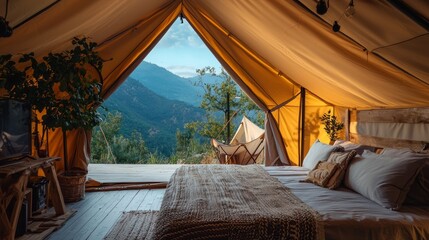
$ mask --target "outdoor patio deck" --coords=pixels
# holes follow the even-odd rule
[[[140,182],[138,183],[168,182],[171,176],[178,167],[182,166],[179,164],[89,164],[88,171],[89,169],[88,177],[102,183],[133,183]]]
[[[85,199],[75,203],[67,204],[67,208],[77,210],[77,212],[66,222],[64,226],[51,234],[48,239],[53,240],[60,240],[77,239],[81,240],[88,239],[92,240],[103,239],[120,216],[122,212],[134,210],[159,210],[165,191],[165,189],[141,189],[139,190],[105,191],[101,192],[92,192],[86,193]],[[146,182],[168,182],[169,178],[180,165],[128,165],[90,164],[88,177],[103,183]]]

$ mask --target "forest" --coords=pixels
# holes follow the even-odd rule
[[[101,124],[93,129],[93,136],[91,146],[91,163],[132,164],[164,164],[211,163],[216,162],[215,155],[210,142],[211,137],[226,143],[230,139],[241,119],[244,114],[262,128],[264,120],[264,114],[241,90],[223,68],[218,74],[213,67],[208,67],[196,70],[198,77],[192,79],[192,83],[200,99],[199,107],[180,101],[167,99],[148,89],[138,79],[128,78],[122,85],[103,105],[99,110],[103,118]],[[152,84],[160,80],[153,79]],[[209,82],[204,80],[210,78]]]

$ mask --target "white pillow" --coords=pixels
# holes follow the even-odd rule
[[[303,161],[303,165],[302,166],[306,168],[311,170],[315,168],[315,167],[319,161],[326,161],[329,157],[332,152],[342,150],[343,148],[339,146],[334,146],[322,143],[317,139],[313,144],[307,154]]]
[[[381,154],[383,155],[396,157],[399,156],[404,159],[415,158],[421,158],[421,161],[425,162],[422,169],[411,186],[407,196],[404,202],[404,204],[412,205],[427,206],[429,205],[429,154],[414,153],[411,149],[405,148],[385,148]]]
[[[384,207],[394,210],[399,210],[407,195],[414,180],[419,173],[424,163],[419,157],[408,157],[405,159],[400,156],[395,156],[376,154],[365,150],[361,157],[355,157],[350,164],[343,183],[349,188],[357,192]]]
[[[350,151],[355,150],[357,154],[362,155],[364,151],[365,150],[369,150],[373,152],[375,151],[375,148],[370,146],[359,144],[354,143],[350,141],[342,140],[337,140],[334,142],[334,146],[342,146],[344,149],[344,151]]]

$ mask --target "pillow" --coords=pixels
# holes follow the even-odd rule
[[[309,182],[313,183],[322,187],[326,187],[326,185],[330,179],[332,175],[336,172],[339,166],[339,164],[338,163],[323,161],[319,161],[314,169],[309,172],[307,178],[307,179],[301,181],[304,182]]]
[[[405,148],[395,149],[391,148],[387,148],[382,151],[381,155],[392,156],[400,156],[405,159],[412,157],[418,157],[422,159],[421,161],[424,161],[423,166],[412,185],[411,186],[409,191],[403,204],[412,205],[417,205],[421,206],[425,205],[429,205],[429,154],[422,154],[413,152],[411,149]]]
[[[394,156],[400,155],[405,156],[414,154],[414,153],[411,149],[407,148],[384,148],[381,152],[380,154]]]
[[[355,157],[357,151],[353,150],[349,152],[332,152],[329,157],[327,161],[328,162],[334,163],[338,164],[338,168],[335,172],[330,178],[326,186],[326,187],[330,189],[334,189],[339,187],[343,181],[348,166],[351,160]]]
[[[349,188],[357,192],[384,207],[394,210],[399,210],[406,197],[411,185],[420,171],[424,163],[421,159],[414,157],[404,160],[404,158],[400,156],[391,156],[372,153],[365,150],[363,155],[360,157],[356,157],[351,161],[344,180],[345,185]]]
[[[369,150],[373,152],[375,152],[375,147],[373,147],[365,145],[357,144],[350,141],[342,140],[337,140],[334,142],[334,146],[340,146],[344,148],[344,151],[349,151],[354,150],[358,153],[356,154],[362,155],[364,151],[365,150]]]
[[[409,205],[428,206],[429,204],[429,160],[426,160],[424,164],[422,169],[416,178],[413,184],[411,185],[410,190],[404,202],[404,204]]]
[[[318,140],[316,140],[311,147],[303,161],[303,165],[302,166],[308,169],[314,169],[318,161],[326,161],[332,152],[337,151],[341,151],[342,147],[338,146],[334,146],[326,144],[323,143]]]

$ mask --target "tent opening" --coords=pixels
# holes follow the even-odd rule
[[[162,175],[146,174],[146,166],[137,171],[129,171],[137,167],[123,164],[162,164],[211,163],[218,161],[210,142],[210,138],[196,131],[196,125],[211,122],[205,127],[210,128],[209,124],[217,123],[221,130],[212,127],[211,131],[217,133],[212,138],[222,139],[229,127],[230,133],[226,138],[231,138],[239,126],[244,113],[262,128],[264,121],[264,113],[242,92],[240,88],[222,68],[220,64],[197,34],[183,17],[178,17],[172,25],[152,50],[127,78],[117,90],[107,98],[100,110],[104,119],[102,124],[94,128],[91,145],[91,158],[89,168],[89,177],[100,182],[148,182],[169,181]],[[228,124],[224,122],[222,109],[216,109],[212,119],[207,117],[207,112],[203,105],[211,104],[210,101],[220,101],[224,96],[215,91],[210,95],[206,92],[218,87],[227,89],[230,85],[221,85],[226,80],[235,89],[231,90],[232,99],[228,99]],[[111,172],[118,172],[117,179],[113,178]],[[151,171],[157,166],[150,166]],[[122,164],[114,166],[105,164]],[[208,106],[216,108],[220,106]],[[172,166],[171,171],[176,169]]]

